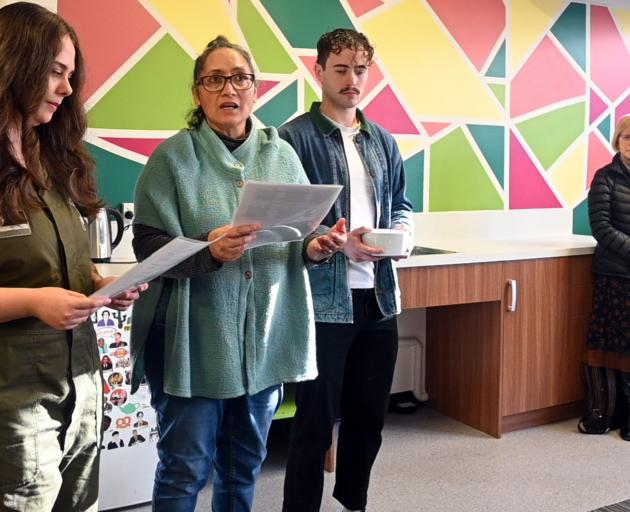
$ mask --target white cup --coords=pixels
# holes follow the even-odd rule
[[[362,239],[365,244],[375,248],[381,248],[385,251],[377,256],[385,256],[394,257],[407,255],[410,242],[410,234],[408,231],[395,229],[374,229],[369,232],[362,235]]]

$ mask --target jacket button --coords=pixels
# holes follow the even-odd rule
[[[248,270],[244,272],[244,275],[245,279],[250,280],[252,277],[252,272]]]
[[[236,185],[238,188],[242,188],[244,184],[243,180],[238,179],[237,181],[236,179]]]

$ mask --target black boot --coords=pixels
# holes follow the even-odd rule
[[[621,423],[620,432],[620,437],[626,441],[630,441],[630,373],[626,372],[620,372],[623,393],[624,399],[623,404],[625,407],[625,413]]]

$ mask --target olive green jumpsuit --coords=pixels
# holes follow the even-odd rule
[[[97,345],[93,327],[89,320],[73,330],[57,331],[36,318],[30,317],[0,324],[0,511],[97,511],[99,449],[101,437],[102,407],[102,385]],[[40,194],[48,208],[28,215],[31,234],[10,237],[0,230],[0,287],[62,287],[89,295],[93,290],[87,233],[82,219],[73,204],[55,192],[45,191]]]

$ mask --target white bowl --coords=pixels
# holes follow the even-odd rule
[[[402,256],[408,253],[410,238],[410,233],[406,231],[395,229],[374,229],[369,232],[362,235],[362,239],[365,244],[375,248],[381,248],[385,251],[378,256]]]

